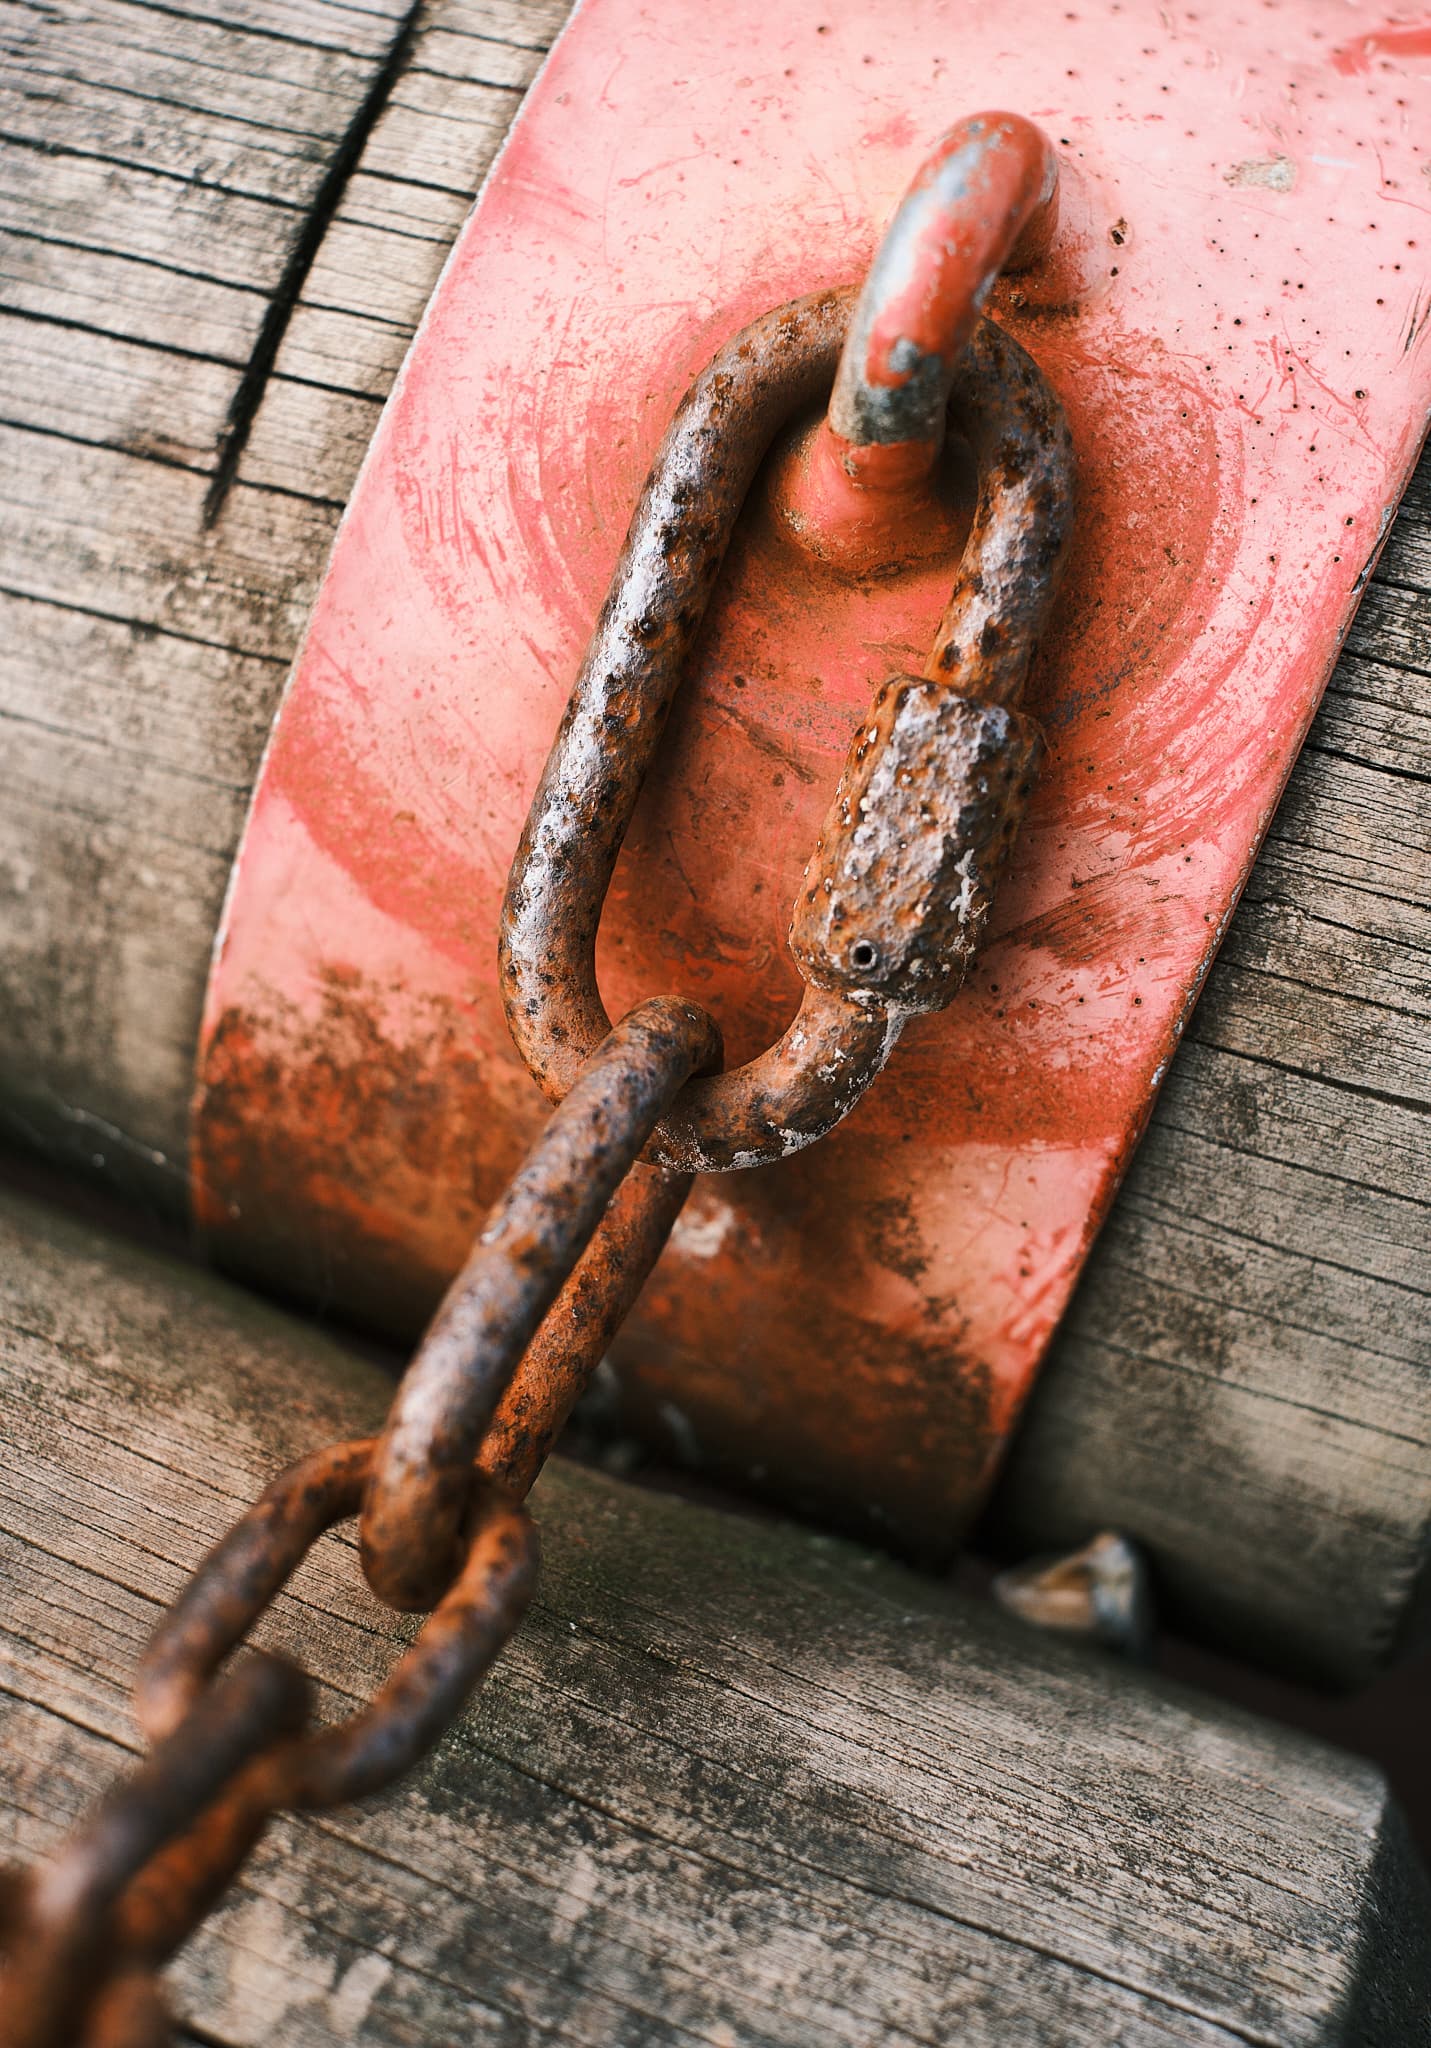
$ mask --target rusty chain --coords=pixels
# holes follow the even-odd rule
[[[821,1137],[846,1115],[885,1064],[907,1015],[952,1001],[979,940],[1037,760],[1037,731],[1016,707],[1056,580],[1070,520],[1072,463],[1066,427],[1057,401],[1030,358],[992,322],[982,321],[944,385],[979,464],[979,498],[966,552],[923,676],[891,678],[860,727],[798,897],[791,946],[807,987],[798,1013],[777,1044],[741,1068],[691,1083],[658,1130],[651,1157],[673,1171],[721,1171],[769,1163]],[[830,389],[854,295],[826,292],[758,319],[715,357],[681,405],[649,477],[609,595],[521,835],[503,908],[500,963],[508,1026],[526,1065],[550,1098],[560,1099],[611,1026],[597,987],[595,950],[602,905],[627,827],[749,485],[773,437],[789,418]]]
[[[888,233],[862,295],[823,293],[767,314],[725,346],[690,390],[657,457],[516,853],[502,918],[501,965],[509,1028],[529,1069],[558,1107],[485,1224],[405,1374],[380,1437],[319,1450],[281,1475],[203,1561],[150,1640],[136,1677],[135,1715],[153,1747],[41,1871],[0,1880],[0,2041],[12,2048],[159,2048],[171,2038],[156,1975],[220,1895],[274,1814],[352,1801],[384,1787],[424,1755],[450,1724],[519,1622],[536,1583],[537,1535],[522,1500],[659,1255],[698,1170],[734,1169],[776,1158],[816,1139],[846,1114],[882,1067],[907,1016],[951,1001],[977,945],[1037,765],[1039,735],[1016,705],[1056,586],[1073,503],[1071,449],[1058,403],[1029,357],[980,312],[994,275],[1046,244],[1054,211],[1053,157],[1038,132],[1015,116],[981,116],[953,129],[923,169]],[[861,723],[796,902],[790,944],[807,987],[798,1015],[776,1047],[733,1073],[723,1072],[719,1027],[692,1001],[655,998],[611,1026],[596,986],[595,936],[616,857],[745,496],[776,432],[833,388],[836,394],[813,459],[832,464],[833,492],[896,493],[931,467],[951,408],[979,464],[979,499],[955,587],[923,674],[887,680]],[[393,1607],[431,1611],[370,1706],[338,1726],[311,1728],[312,1683],[294,1663],[264,1652],[225,1666],[318,1537],[356,1514],[367,1580]]]

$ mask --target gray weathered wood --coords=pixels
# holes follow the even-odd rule
[[[336,522],[385,394],[462,218],[557,22],[551,8],[478,1],[433,10],[396,80],[381,75],[408,16],[403,2],[153,9],[137,0],[64,0],[6,9],[0,189],[0,383],[7,393],[0,451],[0,596],[5,805],[0,807],[0,1083],[11,1128],[182,1206],[187,1083],[209,946],[262,745]],[[334,154],[361,119],[372,130],[322,233],[218,523],[206,530],[203,510],[238,387],[274,298],[283,295]],[[59,652],[83,639],[89,657],[76,667]]]
[[[1424,801],[1431,774],[1431,598],[1391,582],[1415,557],[1429,506],[1425,464],[1321,710],[1144,1140],[1039,1385],[997,1494],[989,1529],[1006,1547],[1063,1547],[1110,1521],[1142,1540],[1154,1558],[1165,1612],[1275,1665],[1347,1684],[1426,1638],[1431,1537],[1431,1144],[1431,807]],[[1381,620],[1390,606],[1421,618],[1421,674],[1395,664]]]
[[[0,1114],[10,1131],[103,1170],[137,1193],[182,1203],[185,1114],[194,1035],[210,943],[248,791],[318,572],[374,420],[472,193],[565,10],[563,0],[432,0],[394,68],[403,0],[235,0],[155,9],[131,0],[58,0],[7,9],[0,181],[0,352],[7,398],[0,450]],[[1113,1515],[1151,1547],[1164,1594],[1185,1621],[1344,1680],[1367,1674],[1412,1630],[1411,1589],[1424,1585],[1431,1512],[1431,1371],[1427,1351],[1428,777],[1431,772],[1431,469],[1424,468],[1387,550],[1145,1144],[1024,1428],[990,1527],[1016,1548],[1079,1538]],[[345,137],[365,118],[371,128],[327,218],[216,526],[202,524],[230,407]]]
[[[1430,1900],[1380,1776],[1363,1762],[1037,1635],[852,1547],[802,1531],[745,1521],[558,1464],[533,1495],[547,1556],[538,1604],[471,1714],[410,1782],[359,1810],[281,1822],[174,1977],[180,2010],[209,2046],[554,2041],[591,2044],[742,2043],[743,2048],[953,2042],[967,2048],[1411,2044],[1431,2040]],[[140,1641],[189,1568],[278,1464],[321,1441],[370,1428],[389,1390],[378,1372],[220,1284],[8,1197],[0,1198],[0,1520],[6,1594],[0,1620],[0,1855],[42,1853],[134,1748],[125,1691]],[[328,1715],[368,1698],[405,1633],[363,1593],[350,1530],[324,1541],[262,1632],[314,1670]]]

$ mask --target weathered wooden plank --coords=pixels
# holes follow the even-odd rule
[[[1347,638],[1348,651],[1389,668],[1399,668],[1414,677],[1425,677],[1429,628],[1431,624],[1431,577],[1425,587],[1397,584],[1378,576],[1369,583]],[[1420,516],[1413,506],[1408,516],[1414,523]],[[1422,470],[1427,466],[1423,455]]]
[[[146,127],[162,134],[163,109],[211,112],[222,120],[238,114],[270,136],[337,138],[346,126],[354,97],[360,97],[405,11],[404,3],[369,12],[314,0],[312,5],[275,10],[284,26],[255,26],[244,8],[153,7],[140,0],[46,0],[43,6],[11,8],[10,43],[19,76],[69,78],[102,106],[105,90],[128,89],[140,98],[149,121],[131,126],[132,147],[144,151]],[[51,123],[42,138],[93,151],[96,141],[87,134],[57,135]],[[195,167],[179,164],[178,175],[191,177]]]
[[[239,802],[246,800],[254,735],[262,735],[275,681],[273,660],[162,631],[150,624],[87,614],[66,603],[47,603],[6,594],[0,597],[0,671],[4,716],[72,734],[99,749],[111,748],[154,773],[181,773],[210,789],[223,788]],[[210,850],[221,851],[228,826],[204,819],[201,808],[173,835],[183,843],[191,830]],[[232,719],[221,734],[205,729],[205,707],[217,686],[223,694]],[[171,792],[163,807],[166,825],[173,829],[177,796]],[[157,641],[163,659],[152,658]]]
[[[474,172],[474,161],[490,154],[487,138],[499,139],[509,125],[522,96],[519,90],[457,74],[413,68],[399,81],[376,127],[364,159],[364,172],[450,193],[468,203],[481,175]],[[475,53],[486,46],[469,39]]]
[[[1021,1430],[990,1517],[995,1540],[1018,1549],[1080,1541],[1102,1520],[1122,1526],[1148,1546],[1169,1613],[1270,1662],[1342,1683],[1364,1677],[1424,1633],[1431,1463],[1427,1150],[1431,1037],[1427,962],[1431,819],[1416,798],[1431,765],[1424,676],[1351,654],[1339,666],[1145,1137]]]
[[[1337,687],[1325,697],[1309,748],[1396,773],[1420,775],[1431,771],[1431,707],[1423,674],[1385,665],[1349,651],[1344,653],[1338,668]],[[1374,585],[1363,606],[1363,617],[1374,607],[1379,593]],[[1405,515],[1407,525],[1420,515],[1410,506]],[[1275,820],[1271,843],[1275,846],[1281,818]],[[1287,795],[1295,801],[1299,788],[1295,783]]]
[[[13,231],[0,231],[0,306],[5,312],[90,329],[106,337],[186,350],[240,370],[261,322],[268,298],[259,288],[186,273],[180,279],[165,265],[46,240]]]
[[[544,55],[570,13],[570,0],[447,0],[433,28],[492,39]]]
[[[180,1071],[193,1028],[191,957],[207,949],[280,667],[264,659],[74,609],[5,595],[0,598],[0,753],[4,757],[6,800],[0,807],[0,883],[7,966],[3,998],[6,1036],[32,1048],[33,1064],[7,1075],[7,1114],[24,1129],[38,1122],[67,1153],[92,1165],[99,1159],[131,1189],[135,1169],[180,1191],[184,1180],[182,1103],[167,1133],[151,1134],[139,1152],[128,1132],[134,1103],[153,1092],[155,1066]],[[112,936],[105,947],[63,947],[56,935],[101,921]],[[95,1017],[109,1017],[113,1033],[103,1073],[92,1072]],[[217,686],[231,714],[225,731],[216,735],[204,710]],[[35,866],[59,842],[64,866],[44,872]]]
[[[1387,582],[1422,591],[1431,586],[1431,478],[1423,465],[1408,487],[1404,508],[1411,516],[1392,523],[1377,572]]]
[[[326,390],[276,376],[269,385],[261,417],[241,459],[240,474],[244,484],[305,495],[315,478],[341,479],[344,484],[356,476],[382,408],[379,398]]]
[[[292,2048],[453,2040],[746,2044],[886,2043],[1371,2044],[1423,2042],[1431,1972],[1421,1879],[1377,1772],[1308,1740],[1043,1638],[850,1546],[792,1529],[746,1522],[558,1464],[534,1495],[547,1557],[537,1606],[472,1712],[404,1787],[353,1812],[283,1821],[173,1977],[183,2016],[212,2048],[281,2039]],[[164,1600],[274,1466],[323,1439],[370,1428],[388,1392],[380,1373],[212,1281],[0,1196],[0,1529],[9,1591],[0,1636],[0,1836],[8,1854],[42,1854],[134,1747],[126,1690],[136,1651]],[[407,1631],[366,1596],[349,1530],[321,1543],[261,1633],[314,1671],[325,1713],[348,1712],[370,1695]]]
[[[447,251],[470,207],[472,193],[360,169],[346,182],[343,198],[331,224],[334,229],[346,224],[358,229],[374,229],[394,239],[392,258],[398,263],[415,252],[402,249],[403,241],[437,243]],[[335,276],[343,274],[327,247],[327,237],[316,268],[329,264]],[[493,152],[505,131],[505,122],[486,131]],[[364,282],[359,274],[354,310],[366,311]],[[498,96],[498,112],[504,111],[503,96]]]
[[[291,316],[279,358],[283,371],[296,382],[351,390],[380,401],[385,397],[407,351],[414,329],[401,321],[344,307],[323,305],[307,295]],[[266,430],[266,404],[255,421],[248,450],[260,445]],[[309,293],[318,288],[310,274]]]
[[[340,505],[239,489],[227,505],[222,532],[204,531],[205,475],[127,453],[0,426],[0,469],[9,479],[0,510],[0,545],[6,587],[22,594],[165,630],[214,645],[262,656],[291,649],[306,615]],[[227,725],[227,707],[209,714]]]
[[[379,187],[384,203],[380,209],[370,202],[376,185],[353,181],[358,190],[352,208],[345,206],[329,227],[305,288],[304,302],[339,311],[361,310],[371,317],[415,329],[451,242],[435,232],[395,232],[386,189]],[[454,236],[468,207],[452,195],[441,195],[450,211]]]
[[[45,320],[11,318],[0,324],[0,388],[6,390],[8,422],[12,428],[29,428],[87,445],[116,449],[209,474],[233,389],[233,364]]]
[[[233,397],[233,364],[170,346],[153,346],[43,319],[8,319],[0,324],[0,383],[11,395],[7,424],[187,469],[210,479]],[[381,413],[381,399],[273,375],[260,421],[244,452],[243,481],[332,506],[343,503]],[[176,356],[182,357],[182,375],[176,375]]]
[[[8,650],[6,707],[16,711],[5,745],[6,804],[0,807],[0,862],[7,877],[6,972],[0,991],[0,1065],[25,1129],[45,1131],[67,1152],[75,1122],[94,1115],[115,1128],[114,1143],[89,1148],[90,1156],[121,1157],[126,1185],[144,1158],[184,1159],[187,1084],[203,976],[237,834],[284,667],[268,650],[293,644],[337,510],[241,487],[232,497],[222,537],[202,534],[203,475],[116,452],[7,430],[0,439],[21,451],[0,507],[0,548],[10,593],[32,601]],[[67,642],[104,674],[109,687],[86,686],[82,713],[52,679]],[[182,717],[144,722],[142,709],[185,681],[201,685]],[[175,1179],[167,1163],[153,1192],[171,1198]]]
[[[8,57],[6,77],[0,83],[0,119],[8,136],[45,146],[60,122],[74,137],[83,137],[86,157],[188,182],[198,176],[206,184],[243,196],[304,204],[333,140],[331,133],[305,133],[225,119],[221,110],[148,97],[136,87],[100,84],[77,75],[73,69],[51,70],[20,52]],[[64,53],[67,68],[79,62],[79,53]],[[151,96],[164,90],[157,79],[150,79]]]
[[[304,276],[217,528],[202,525],[225,416],[273,298],[294,288],[289,269],[317,189],[405,18],[399,0],[217,0],[184,8],[65,0],[8,13],[19,65],[3,87],[16,141],[0,148],[0,303],[30,317],[0,326],[15,392],[0,458],[0,588],[21,595],[0,673],[8,736],[0,824],[0,1069],[10,1123],[126,1179],[152,1166],[167,1189],[182,1151],[193,1032],[229,851],[315,580],[372,424],[475,188],[565,8],[561,0],[438,0],[426,10]],[[1345,1676],[1370,1669],[1396,1632],[1428,1519],[1423,1209],[1428,1059],[1426,777],[1431,771],[1426,685],[1431,629],[1431,468],[1423,467],[1388,545],[1131,1181],[1009,1469],[997,1525],[1019,1547],[1080,1535],[1115,1511],[1150,1545],[1168,1597],[1191,1624],[1239,1631],[1265,1652]]]
[[[447,8],[423,40],[420,58],[413,66],[414,74],[431,74],[523,91],[532,83],[546,52],[541,44],[525,47],[483,32],[463,19],[468,10]]]
[[[340,327],[329,366],[297,350],[299,385],[276,374],[218,531],[204,531],[204,502],[237,386],[331,160],[403,18],[403,8],[246,7],[219,17],[102,1],[12,12],[6,148],[0,150],[3,304],[23,316],[0,323],[7,420],[0,504],[0,586],[21,600],[5,664],[7,802],[0,825],[0,871],[10,882],[0,1049],[11,1126],[124,1178],[158,1164],[160,1193],[175,1189],[201,980],[246,794],[335,519],[372,429],[372,401],[331,387],[385,391],[468,200],[375,170],[348,184],[347,203],[387,229],[355,228],[368,272],[395,277],[396,328],[362,305],[361,265],[337,295],[362,311],[313,315],[320,332]],[[511,115],[511,90],[467,93],[467,179],[475,182]],[[192,679],[201,646],[208,698],[184,697],[182,717],[146,717],[143,707],[169,704],[171,678]],[[365,373],[353,333],[376,342],[376,365]],[[105,1074],[88,1074],[89,1054],[103,1041]],[[524,76],[534,55],[519,50],[511,61]]]
[[[107,162],[103,157],[19,142],[0,148],[0,231],[18,232],[62,247],[71,244],[148,261],[179,277],[188,272],[270,292],[278,287],[288,244],[302,212],[289,204],[228,192],[219,187]]]

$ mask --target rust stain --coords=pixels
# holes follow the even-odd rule
[[[756,1419],[799,1355],[816,1405],[785,1433],[791,1472],[809,1473],[819,1430],[842,1439],[845,1353],[811,1348],[831,1298],[924,1382],[889,1401],[950,1458],[946,1378],[963,1359],[988,1377],[985,1445],[1007,1428],[1161,1075],[1349,614],[1370,531],[1409,467],[1425,356],[1399,352],[1410,327],[1407,195],[1424,190],[1397,67],[1420,67],[1416,24],[1393,23],[1331,62],[1334,36],[1288,50],[1281,17],[1227,5],[1201,17],[1172,68],[1124,9],[1024,40],[1019,78],[1061,158],[1060,226],[1045,260],[986,301],[1055,388],[1080,453],[1078,520],[1067,570],[1021,707],[1043,727],[1047,750],[977,959],[954,1010],[910,1022],[893,1061],[820,1154],[785,1166],[793,1225],[781,1231],[759,1186],[697,1195],[635,1317],[641,1355],[675,1343],[705,1393],[699,1417],[667,1379],[658,1398],[747,1465],[765,1458]],[[722,101],[728,10],[679,22],[714,59],[698,89],[670,86],[670,40],[644,34],[614,80],[597,47],[636,0],[595,0],[557,59],[581,120],[534,102],[455,253],[350,509],[255,805],[209,1020],[233,1072],[223,1116],[236,1139],[245,1058],[253,1065],[251,1188],[270,1187],[288,1239],[319,1233],[358,1309],[413,1329],[463,1255],[464,1239],[537,1116],[535,1097],[502,1037],[490,946],[507,861],[653,452],[690,376],[771,300],[852,278],[908,171],[907,138],[937,129],[948,95],[910,39],[886,43],[889,93],[852,148],[846,106],[802,70],[772,86],[793,117],[660,189],[690,237],[652,235],[655,157],[639,117],[661,80],[673,121],[695,136]],[[886,578],[847,549],[821,561],[785,515],[809,420],[796,419],[755,480],[613,875],[597,948],[599,992],[610,1015],[675,988],[718,1017],[734,1065],[789,1029],[803,988],[787,945],[789,910],[871,685],[923,668],[975,510],[976,461],[953,437],[935,467],[919,546]],[[348,960],[369,976],[350,998],[382,1021],[361,1115],[324,1095],[343,1045],[328,971]],[[954,1523],[958,1506],[908,1487],[896,1435],[874,1429],[860,1512]],[[974,13],[960,55],[987,95],[1008,75],[997,21]],[[445,1013],[400,1003],[377,961],[401,960],[414,988],[457,992]],[[384,1062],[436,1134],[421,1143],[381,1098]],[[243,1216],[216,1224],[234,1257],[266,1219],[246,1196]],[[581,233],[553,234],[552,175],[580,212]],[[1109,59],[1067,76],[1066,38],[1092,38]],[[868,1226],[851,1232],[816,1197],[821,1176]],[[1312,170],[1317,156],[1367,165],[1360,185]],[[920,1219],[906,1242],[884,1204]],[[597,235],[587,173],[603,170]],[[1274,188],[1224,183],[1247,165]],[[718,1268],[721,1314],[703,1312]],[[292,1056],[292,1089],[268,1066]]]
[[[780,1266],[767,1255],[761,1266],[763,1308],[758,1325],[751,1317],[749,1275],[734,1237],[726,1259],[701,1263],[702,1288],[676,1286],[673,1272],[657,1267],[637,1317],[612,1348],[625,1422],[634,1432],[717,1479],[933,1564],[946,1563],[991,1478],[1004,1439],[988,1367],[916,1309],[904,1324],[862,1314],[845,1298],[804,1290],[780,1291]],[[768,1352],[808,1361],[798,1377],[770,1374],[762,1364]],[[775,1248],[790,1242],[782,1229],[770,1239]]]
[[[1224,173],[1224,182],[1235,187],[1261,189],[1284,193],[1294,190],[1297,175],[1296,166],[1290,158],[1281,154],[1275,154],[1264,158],[1249,159],[1236,164]]]
[[[271,993],[226,1010],[216,1021],[196,1109],[196,1206],[200,1228],[221,1241],[225,1262],[320,1308],[341,1304],[344,1314],[407,1341],[425,1324],[480,1221],[541,1124],[545,1108],[533,1087],[498,1069],[474,1044],[470,1020],[456,1004],[431,998],[418,1002],[411,1035],[400,1040],[379,1024],[389,993],[352,970],[326,973],[318,1007],[307,1011]],[[301,1160],[294,1158],[289,1133],[300,1121],[309,1135]]]

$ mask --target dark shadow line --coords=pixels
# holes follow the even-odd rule
[[[425,0],[411,0],[387,54],[337,148],[297,236],[276,289],[267,306],[254,346],[231,402],[212,480],[204,501],[203,526],[209,530],[216,523],[234,481],[292,315],[320,247],[373,130],[407,64]]]

